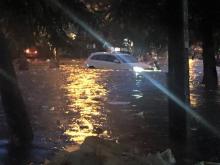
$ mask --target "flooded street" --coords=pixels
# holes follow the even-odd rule
[[[147,154],[150,152],[162,151],[168,148],[172,148],[172,141],[170,141],[168,134],[168,100],[166,95],[158,89],[148,80],[141,78],[137,78],[134,72],[91,69],[83,69],[81,61],[63,61],[59,69],[48,69],[47,63],[32,65],[29,71],[17,72],[18,78],[30,115],[35,135],[34,143],[30,158],[30,162],[37,164],[52,157],[55,152],[62,150],[66,150],[69,146],[82,144],[86,137],[91,136],[98,136],[105,139],[108,139],[127,146],[136,153]],[[202,78],[202,64],[200,60],[190,60],[190,97],[192,109],[220,131],[220,124],[219,119],[220,113],[219,109],[220,105],[220,91],[205,91],[201,84]],[[220,144],[218,138],[213,134],[208,131],[204,131],[202,122],[192,119],[189,115],[189,141],[186,147],[187,153],[192,155],[185,155],[182,159],[189,161],[199,160],[203,158],[210,161],[219,161],[220,153],[216,146]],[[8,130],[2,108],[0,110],[0,128],[0,159],[4,160],[8,153],[6,148],[8,134]],[[166,87],[166,72],[150,72],[146,74],[161,84]],[[218,74],[220,78],[220,70],[218,66]]]
[[[105,136],[108,137],[108,132],[105,127],[107,115],[104,108],[104,103],[107,99],[108,91],[104,82],[107,76],[103,76],[108,72],[104,71],[89,70],[71,66],[61,66],[61,71],[64,75],[66,83],[61,87],[65,94],[67,108],[65,113],[67,114],[71,113],[75,113],[76,115],[68,126],[64,133],[65,134],[70,137],[70,140],[80,144],[84,141],[86,137],[91,136],[96,136],[101,133]],[[99,133],[98,129],[102,129],[103,131]]]
[[[64,134],[70,137],[71,141],[81,144],[87,136],[97,136],[113,140],[118,143],[123,143],[136,150],[139,151],[139,150],[147,152],[152,151],[152,149],[158,150],[160,148],[153,148],[148,145],[154,145],[153,140],[159,136],[164,136],[164,140],[167,140],[167,127],[168,117],[167,119],[166,97],[151,84],[149,82],[142,79],[137,79],[135,74],[133,72],[125,71],[102,70],[77,68],[70,66],[62,66],[61,69],[65,76],[65,80],[67,83],[62,86],[67,100],[67,109],[66,113],[75,113],[76,115],[72,120],[65,131]],[[147,73],[149,74],[159,81],[164,81],[165,77],[165,73]],[[166,126],[160,129],[160,125]],[[156,137],[149,137],[149,135],[153,135]],[[160,141],[161,145],[164,141]]]

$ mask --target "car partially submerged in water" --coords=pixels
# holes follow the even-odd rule
[[[118,52],[111,52],[113,53],[105,52],[94,52],[96,53],[91,53],[90,55],[85,62],[85,66],[88,68],[108,69],[119,70],[129,70],[137,72],[150,71],[155,71],[159,70],[155,65],[146,63],[140,62],[131,54]]]

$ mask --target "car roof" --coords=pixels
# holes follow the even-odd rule
[[[90,56],[97,55],[104,55],[102,54],[111,55],[130,55],[132,54],[121,52],[93,52],[95,53],[91,53]]]
[[[91,55],[100,55],[107,54],[111,54],[111,52],[95,52],[90,54]]]

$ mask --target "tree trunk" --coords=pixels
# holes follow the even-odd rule
[[[27,144],[32,141],[33,136],[32,129],[28,115],[26,111],[26,109],[23,98],[20,91],[16,78],[16,76],[12,63],[9,50],[8,47],[7,41],[3,33],[0,32],[0,89],[2,102],[5,114],[7,119],[8,125],[11,131],[11,137],[14,143],[20,145]]]
[[[203,67],[204,73],[203,82],[205,85],[206,89],[211,90],[217,89],[218,85],[218,80],[216,66],[215,53],[214,44],[213,33],[212,18],[205,16],[204,17],[202,21],[202,26],[203,51]]]
[[[186,30],[184,28],[187,21],[187,17],[184,12],[184,5],[183,0],[168,0],[169,10],[168,8],[169,16],[169,23],[168,27],[169,29],[169,36],[168,49],[169,57],[168,61],[169,63],[168,82],[169,88],[171,93],[173,94],[184,103],[188,106],[189,98],[189,84],[188,61],[188,56],[187,51],[188,49],[184,42],[188,40],[185,37]],[[186,112],[184,107],[180,106],[175,99],[169,99],[169,117],[170,133],[170,137],[174,140],[185,140],[186,136]]]

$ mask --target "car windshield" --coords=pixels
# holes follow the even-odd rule
[[[138,61],[134,56],[130,55],[115,55],[124,63],[137,63]]]

